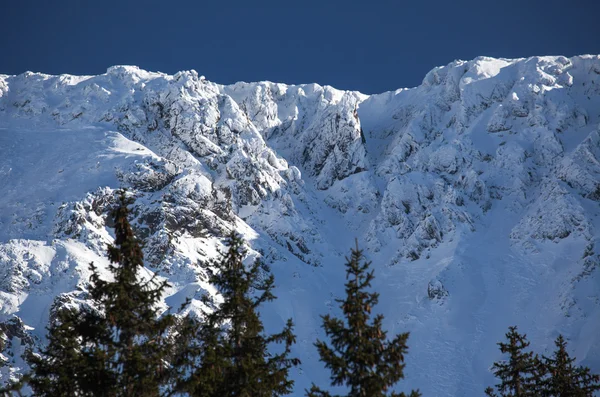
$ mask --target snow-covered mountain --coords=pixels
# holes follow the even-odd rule
[[[53,76],[30,72],[16,76],[0,75],[0,328],[4,331],[2,382],[24,366],[20,356],[26,345],[42,343],[54,296],[64,305],[85,301],[89,263],[106,266],[105,249],[112,232],[107,215],[117,188],[125,186],[136,195],[134,226],[144,241],[148,272],[157,272],[172,283],[164,304],[176,307],[188,297],[193,298],[190,310],[198,310],[200,296],[215,290],[207,284],[204,263],[216,254],[224,235],[234,228],[244,234],[250,247],[248,261],[260,255],[276,275],[278,299],[262,312],[268,327],[280,328],[289,316],[295,320],[298,340],[295,350],[303,365],[295,373],[297,397],[313,382],[325,386],[329,379],[312,344],[322,334],[319,314],[339,312],[334,299],[343,295],[344,258],[356,238],[376,268],[376,284],[389,333],[411,331],[405,379],[399,389],[420,388],[425,396],[479,396],[494,380],[489,368],[500,356],[496,345],[511,324],[526,332],[535,350],[544,353],[561,332],[580,363],[600,372],[600,98],[600,56],[542,57],[512,60],[480,57],[472,61],[456,61],[427,73],[421,86],[370,96],[313,84],[293,86],[268,82],[218,85],[190,70],[172,76],[119,65],[98,76]]]

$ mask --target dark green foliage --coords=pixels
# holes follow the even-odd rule
[[[501,352],[509,355],[508,361],[496,362],[492,367],[494,374],[501,382],[495,386],[498,393],[497,395],[490,386],[485,391],[488,396],[513,396],[518,397],[535,396],[539,396],[540,390],[540,383],[544,373],[538,357],[532,352],[526,352],[525,350],[530,344],[527,340],[525,335],[519,334],[516,326],[512,326],[506,334],[507,343],[498,343]]]
[[[275,298],[272,292],[274,281],[272,274],[263,279],[263,272],[261,263],[257,261],[247,269],[242,262],[244,256],[243,241],[236,233],[232,233],[227,240],[228,250],[223,254],[219,262],[212,262],[217,271],[210,276],[210,282],[217,287],[223,298],[223,303],[217,304],[208,298],[204,302],[215,310],[207,314],[203,325],[194,324],[194,320],[186,320],[188,329],[198,328],[197,338],[202,342],[201,348],[196,348],[196,354],[187,352],[187,358],[181,360],[191,367],[192,374],[178,387],[194,396],[221,397],[235,396],[240,397],[269,397],[290,394],[294,382],[288,379],[289,368],[298,364],[298,360],[289,357],[291,347],[295,340],[290,319],[280,333],[267,336],[257,312],[258,306]],[[268,348],[272,343],[284,345],[279,353],[271,353]],[[188,332],[188,343],[192,333]]]
[[[543,356],[543,365],[549,376],[542,381],[543,389],[542,397],[592,397],[595,391],[600,390],[600,376],[592,374],[589,368],[574,365],[575,359],[570,357],[567,351],[567,343],[561,334],[555,341],[556,349],[551,357]]]
[[[525,336],[518,333],[517,328],[513,326],[506,335],[508,343],[499,343],[501,352],[509,354],[509,360],[505,362],[496,362],[493,366],[495,376],[499,378],[501,382],[495,386],[499,394],[495,393],[491,387],[486,389],[486,395],[491,396],[517,396],[562,397],[593,397],[595,391],[600,390],[600,376],[592,374],[589,368],[573,366],[575,359],[569,357],[566,347],[567,343],[561,335],[555,340],[556,350],[551,357],[542,356],[541,360],[535,353],[523,351],[530,345]]]
[[[325,365],[331,372],[332,386],[348,386],[348,397],[381,397],[385,396],[400,397],[406,395],[388,390],[404,377],[404,357],[408,349],[407,345],[408,333],[401,333],[391,340],[386,339],[386,331],[382,330],[383,315],[377,315],[371,320],[371,311],[378,302],[378,293],[367,292],[374,277],[374,271],[369,269],[371,263],[366,261],[357,244],[346,264],[346,300],[338,300],[346,321],[328,315],[322,316],[324,329],[327,336],[331,338],[331,347],[319,339],[315,344]],[[314,386],[306,393],[310,397],[329,397],[330,393]],[[420,397],[419,391],[411,391],[410,397]]]
[[[75,395],[78,390],[78,385],[94,374],[84,373],[84,359],[80,352],[81,346],[75,325],[80,321],[80,311],[70,308],[65,308],[57,311],[53,323],[49,328],[47,348],[39,355],[30,354],[28,358],[33,372],[23,379],[37,394],[44,395],[64,396]]]
[[[160,387],[167,382],[169,372],[165,365],[169,351],[165,331],[174,323],[171,314],[159,318],[156,306],[167,284],[153,278],[144,282],[138,281],[138,276],[143,267],[143,254],[128,221],[129,211],[127,206],[131,203],[126,197],[125,193],[121,192],[119,206],[112,212],[115,228],[115,242],[107,248],[110,261],[109,270],[115,278],[112,282],[102,279],[97,269],[92,263],[89,293],[93,308],[81,310],[58,308],[56,319],[48,328],[48,347],[39,355],[31,355],[30,362],[32,371],[25,379],[37,396],[158,396]]]

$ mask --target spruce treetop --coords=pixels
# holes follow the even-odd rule
[[[156,276],[142,282],[138,277],[143,265],[143,252],[128,221],[130,198],[121,190],[117,207],[111,213],[115,229],[115,240],[107,249],[110,262],[108,269],[113,274],[113,281],[103,279],[97,267],[91,263],[92,273],[89,286],[90,306],[79,309],[58,307],[55,319],[48,328],[48,346],[38,355],[31,354],[29,358],[32,371],[25,379],[37,396],[106,396],[110,397],[159,396],[166,387],[169,377],[167,358],[171,347],[166,336],[167,330],[173,323],[173,315],[160,316],[156,306],[168,283],[157,281]]]
[[[331,345],[319,339],[315,345],[323,362],[331,372],[331,381],[333,386],[347,386],[349,397],[362,397],[405,396],[404,392],[399,394],[390,390],[399,380],[404,378],[404,357],[408,349],[407,345],[408,333],[402,333],[389,340],[386,331],[382,329],[383,315],[371,315],[373,308],[378,302],[379,293],[368,291],[374,278],[374,270],[370,270],[371,262],[366,261],[358,245],[351,252],[350,258],[346,258],[346,281],[345,286],[346,298],[336,300],[340,305],[344,319],[335,318],[330,315],[322,315],[324,332],[331,340]],[[330,396],[330,393],[313,385],[307,393],[308,397]],[[416,397],[420,395],[418,391],[412,391],[409,396]]]
[[[206,314],[205,322],[199,326],[198,338],[202,344],[200,354],[192,357],[190,363],[191,375],[182,386],[182,390],[194,396],[219,397],[275,397],[292,393],[293,381],[288,378],[289,368],[299,364],[299,360],[290,357],[291,347],[295,342],[292,320],[288,320],[283,330],[275,334],[267,335],[257,310],[261,304],[273,300],[274,277],[270,274],[265,277],[263,266],[258,260],[248,267],[243,264],[245,254],[243,238],[233,231],[226,240],[227,250],[221,253],[221,259],[211,262],[215,270],[210,276],[210,281],[219,291],[223,299],[222,303],[218,303],[208,296],[204,302],[215,310]],[[269,346],[274,343],[283,345],[278,354],[270,350]]]
[[[492,367],[493,372],[496,377],[500,379],[500,383],[495,386],[498,394],[494,392],[493,388],[489,387],[485,390],[487,396],[513,396],[518,397],[539,396],[541,379],[544,375],[543,369],[540,365],[539,358],[532,352],[524,351],[530,344],[525,334],[520,334],[516,326],[511,326],[505,336],[508,342],[499,342],[498,345],[501,352],[509,356],[508,361],[495,362]]]
[[[574,365],[576,359],[569,356],[567,349],[567,343],[563,336],[559,335],[555,341],[556,349],[550,357],[542,356],[543,363],[542,364],[547,372],[548,376],[543,382],[543,396],[586,397],[593,397],[595,391],[600,390],[600,376],[591,373],[590,368]]]

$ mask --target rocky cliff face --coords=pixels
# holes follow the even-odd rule
[[[295,375],[298,396],[310,382],[327,382],[311,343],[321,334],[319,314],[337,311],[333,300],[343,293],[343,258],[356,237],[373,261],[387,325],[391,332],[411,331],[406,383],[431,396],[476,396],[493,380],[487,368],[499,357],[495,346],[509,325],[516,324],[528,334],[538,352],[550,347],[557,333],[565,334],[579,361],[600,372],[600,287],[598,283],[600,210],[600,56],[580,57],[542,57],[514,60],[479,58],[469,62],[457,61],[429,72],[419,87],[370,96],[312,84],[295,86],[265,82],[220,86],[191,71],[169,75],[147,72],[131,66],[116,66],[99,76],[0,75],[0,292],[0,308],[3,337],[3,382],[25,366],[19,356],[25,347],[43,342],[44,326],[52,312],[53,297],[61,304],[85,304],[89,261],[105,267],[104,251],[112,232],[107,215],[114,202],[114,189],[126,186],[136,197],[134,208],[136,232],[146,243],[147,270],[167,278],[172,286],[165,300],[165,308],[192,298],[189,310],[198,310],[200,295],[216,292],[206,281],[204,264],[217,253],[223,236],[233,228],[244,234],[250,246],[248,260],[261,256],[276,275],[279,299],[263,312],[268,326],[279,326],[288,316],[295,319],[299,341],[296,350],[304,365]]]

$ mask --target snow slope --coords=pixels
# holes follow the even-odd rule
[[[419,388],[427,396],[477,396],[494,381],[488,367],[500,357],[496,345],[511,324],[526,332],[536,351],[551,349],[554,337],[563,332],[579,362],[600,373],[600,255],[600,56],[540,57],[512,60],[481,57],[471,61],[457,61],[429,72],[419,87],[369,96],[313,84],[294,86],[265,82],[218,86],[191,70],[171,76],[144,71],[132,66],[115,66],[98,76],[52,76],[30,72],[17,76],[0,75],[0,259],[0,327],[4,333],[2,382],[25,366],[19,356],[25,347],[43,343],[44,327],[54,308],[53,297],[59,297],[58,305],[85,303],[89,262],[106,265],[104,250],[112,234],[107,214],[114,201],[114,189],[125,186],[136,195],[134,226],[146,243],[147,271],[167,278],[172,285],[164,304],[176,307],[188,297],[193,298],[190,310],[198,310],[202,294],[216,292],[207,282],[203,263],[215,256],[224,235],[233,228],[244,234],[250,247],[248,261],[260,255],[276,275],[278,300],[262,311],[267,328],[279,329],[288,317],[295,319],[298,341],[295,350],[303,364],[294,374],[298,397],[311,382],[328,385],[328,377],[312,344],[321,333],[319,314],[339,312],[334,300],[343,293],[343,260],[356,237],[376,268],[376,284],[389,333],[411,331],[406,377],[399,389]]]

